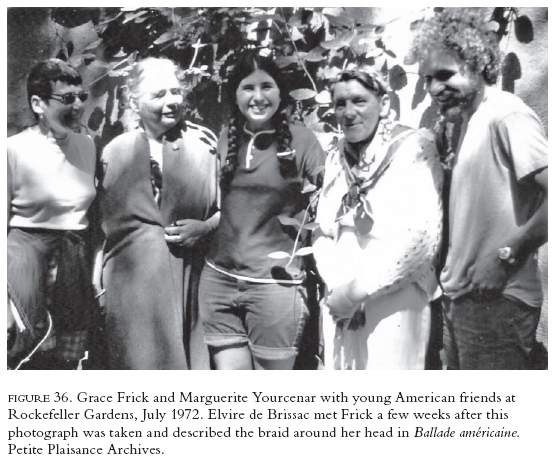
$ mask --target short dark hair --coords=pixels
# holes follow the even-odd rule
[[[82,84],[82,78],[79,73],[74,67],[59,59],[49,59],[38,63],[33,67],[27,78],[27,96],[29,105],[31,105],[31,97],[35,95],[43,99],[47,99],[52,96],[53,86],[57,80],[69,85],[73,85],[77,86]]]
[[[350,81],[351,80],[356,80],[367,89],[373,93],[378,97],[380,97],[388,93],[387,85],[378,71],[368,68],[356,68],[343,71],[339,74],[330,89],[331,97],[333,98],[335,87],[337,83]]]
[[[409,55],[409,61],[422,62],[431,51],[437,51],[452,55],[464,62],[470,72],[483,75],[485,81],[492,85],[496,83],[500,72],[501,58],[497,37],[489,28],[478,10],[469,8],[448,8],[436,14],[431,18],[422,23],[415,35]]]

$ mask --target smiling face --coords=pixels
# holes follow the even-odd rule
[[[59,100],[61,96],[70,93],[79,93],[83,91],[82,85],[71,85],[57,80],[52,86],[52,95],[57,95],[55,99],[43,99],[35,95],[31,97],[31,106],[34,112],[39,114],[39,124],[42,130],[45,134],[50,131],[57,138],[63,138],[70,132],[74,132],[80,130],[80,120],[85,108],[84,104],[77,96],[72,104],[64,104]]]
[[[426,81],[427,90],[434,101],[438,104],[440,112],[446,119],[451,120],[466,113],[471,112],[476,105],[478,100],[477,96],[483,88],[485,83],[482,76],[470,73],[465,67],[463,62],[448,54],[437,51],[433,51],[427,55],[426,59],[422,62],[422,72]]]
[[[389,97],[386,95],[379,97],[355,79],[345,81],[341,81],[336,84],[333,93],[333,102],[335,110],[335,116],[342,129],[346,141],[350,143],[359,143],[371,139],[375,133],[380,119],[387,116],[389,111]]]
[[[246,118],[250,129],[255,132],[271,128],[271,119],[278,109],[281,101],[279,88],[275,80],[265,71],[258,69],[245,78],[240,82],[236,91],[236,102],[240,111]]]
[[[169,63],[163,66],[163,62],[157,68],[149,67],[145,68],[141,76],[141,80],[139,84],[137,92],[131,97],[131,105],[133,109],[139,116],[143,124],[145,131],[150,138],[157,139],[176,125],[181,120],[183,97],[179,82],[174,72],[173,65]]]

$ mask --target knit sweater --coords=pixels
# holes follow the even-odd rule
[[[316,221],[321,225],[316,234],[314,253],[319,271],[335,299],[348,297],[355,287],[367,296],[361,302],[386,295],[414,283],[421,287],[431,300],[434,296],[438,285],[434,265],[440,242],[442,223],[441,191],[443,182],[443,173],[432,137],[424,132],[411,130],[402,134],[403,138],[396,143],[394,138],[391,143],[374,140],[367,150],[364,161],[352,167],[355,176],[369,177],[381,163],[389,148],[396,150],[390,164],[372,187],[367,190],[365,196],[370,208],[373,225],[368,233],[362,234],[355,228],[354,209],[337,219],[343,198],[349,191],[349,182],[345,163],[342,159],[343,146],[342,142],[328,154],[323,190],[320,197]],[[358,304],[352,306],[352,313],[356,310]]]

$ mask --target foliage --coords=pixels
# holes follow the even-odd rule
[[[197,8],[141,7],[137,8],[54,8],[52,19],[69,28],[90,18],[99,37],[79,55],[71,55],[71,50],[65,50],[69,60],[78,65],[82,64],[94,69],[97,74],[92,83],[92,91],[98,94],[120,86],[136,59],[145,56],[164,56],[173,59],[183,69],[181,76],[188,90],[189,116],[193,121],[203,124],[218,132],[225,121],[228,105],[222,88],[225,84],[227,71],[240,51],[254,48],[267,55],[271,55],[283,70],[290,88],[291,120],[301,122],[316,133],[325,146],[337,132],[329,92],[330,84],[340,71],[351,65],[368,65],[380,70],[389,84],[393,103],[397,93],[407,85],[404,57],[390,41],[392,23],[372,23],[373,14],[360,15],[361,8],[321,7],[203,7]],[[525,17],[519,17],[517,8],[496,8],[491,19],[492,28],[501,39],[513,22],[520,31],[520,35],[526,38]],[[419,21],[435,11],[429,8],[420,10],[420,15],[413,18],[411,29],[417,27]],[[413,106],[424,99],[424,84],[416,84]],[[107,121],[112,125],[117,122],[107,117]]]
[[[52,20],[65,27],[77,27],[91,20],[99,37],[79,54],[74,54],[72,43],[66,44],[59,54],[77,66],[86,65],[94,76],[89,88],[94,96],[107,95],[105,107],[94,109],[87,125],[94,131],[103,130],[95,139],[100,148],[124,130],[125,116],[121,102],[125,78],[138,57],[165,56],[175,61],[182,69],[181,76],[188,93],[188,118],[218,132],[225,121],[229,102],[225,98],[226,75],[238,54],[247,49],[258,49],[261,54],[271,55],[285,74],[289,88],[291,121],[303,124],[316,133],[324,148],[334,141],[338,133],[331,105],[330,86],[338,73],[352,65],[371,66],[380,71],[389,85],[393,110],[399,109],[398,93],[408,85],[406,66],[412,64],[391,39],[394,19],[388,23],[374,22],[373,8],[364,8],[366,14],[360,15],[362,8],[318,7],[180,7],[141,7],[137,8],[53,8]],[[512,7],[496,7],[490,19],[490,27],[500,41],[514,27],[516,39],[527,44],[534,38],[530,20]],[[285,270],[293,275],[296,269],[290,266],[295,257],[309,255],[313,250],[306,245],[308,234],[315,228],[310,211],[306,209],[301,220],[284,216],[279,217],[281,224],[297,230],[293,253],[277,252],[268,255],[274,259],[288,259]],[[438,126],[436,113],[429,107],[423,114],[421,126],[433,127],[445,136],[446,149],[444,162],[447,169],[458,137],[457,125]],[[413,109],[425,99],[424,81],[421,77],[415,85],[412,103]],[[442,8],[425,8],[411,18],[410,30],[417,28],[421,20]]]
[[[317,187],[305,178],[303,186],[302,193],[309,197],[309,202],[306,208],[302,213],[302,219],[300,220],[295,217],[290,217],[286,215],[279,215],[278,219],[281,225],[285,227],[292,227],[296,232],[295,240],[291,254],[284,251],[279,251],[273,252],[268,255],[269,258],[278,260],[285,259],[289,259],[284,269],[287,273],[293,276],[297,276],[301,271],[297,268],[292,266],[295,257],[307,256],[313,254],[313,248],[309,244],[311,232],[318,228],[319,224],[314,221],[316,213],[316,205],[320,191]],[[320,166],[314,172],[315,175],[323,175],[324,166]]]
[[[189,90],[190,115],[193,120],[204,123],[219,132],[227,104],[221,93],[227,70],[238,53],[245,49],[256,48],[262,53],[273,56],[286,75],[290,88],[292,119],[301,121],[317,133],[336,133],[333,116],[329,108],[330,103],[329,86],[334,77],[349,64],[365,64],[378,66],[392,80],[394,89],[401,89],[406,83],[402,66],[382,38],[386,25],[361,23],[355,9],[347,8],[238,7],[234,8],[104,8],[95,26],[99,39],[88,46],[82,55],[69,58],[74,62],[89,65],[95,58],[97,66],[105,70],[93,83],[105,78],[125,77],[138,56],[166,56],[177,62],[183,70],[183,78]]]

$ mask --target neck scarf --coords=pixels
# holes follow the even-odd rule
[[[393,138],[390,142],[383,142],[375,151],[374,159],[377,159],[379,162],[372,171],[372,167],[366,170],[368,171],[360,170],[357,175],[357,164],[349,168],[345,155],[344,146],[340,157],[342,166],[347,176],[348,192],[343,196],[341,204],[336,217],[336,221],[340,220],[348,213],[353,212],[353,219],[356,231],[360,235],[365,235],[369,233],[373,227],[374,221],[372,214],[372,208],[367,196],[368,191],[373,188],[376,183],[390,165],[394,157],[396,150],[395,145],[403,138],[412,132],[412,130],[406,129]],[[365,160],[369,150],[373,147],[371,142],[359,163]],[[380,161],[377,155],[383,149],[387,149],[387,151]]]

